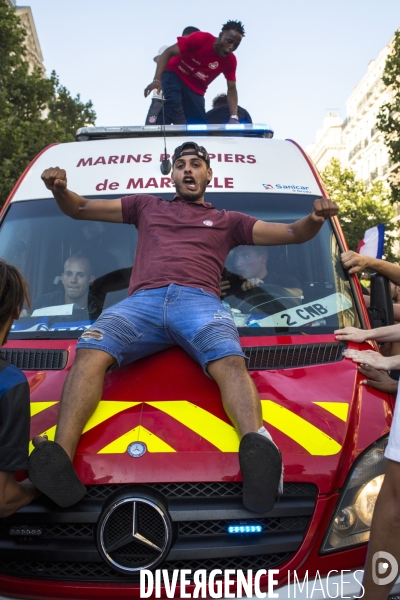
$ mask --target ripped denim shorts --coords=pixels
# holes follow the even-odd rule
[[[246,357],[241,348],[238,333],[230,312],[226,310],[217,296],[200,288],[194,288],[172,284],[165,287],[138,291],[121,302],[105,310],[96,321],[80,338],[77,349],[84,348],[102,350],[115,358],[120,367],[136,360],[177,345],[181,346],[195,361],[201,364],[205,373],[209,362],[231,355]]]

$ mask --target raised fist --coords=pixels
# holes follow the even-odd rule
[[[311,213],[311,217],[316,221],[324,221],[330,217],[334,216],[338,214],[338,205],[330,200],[329,198],[319,198],[314,201],[313,208]]]
[[[66,171],[58,167],[46,169],[42,174],[41,177],[46,187],[53,192],[64,191],[67,187],[67,182]]]

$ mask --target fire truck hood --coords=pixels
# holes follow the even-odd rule
[[[88,484],[241,481],[238,457],[239,437],[224,410],[217,385],[178,347],[107,373],[102,400],[84,428],[75,459],[75,465],[82,480]],[[249,372],[261,396],[263,422],[282,451],[286,481],[316,483],[323,494],[341,486],[352,463],[363,450],[388,431],[391,412],[388,396],[356,383],[360,377],[352,360],[343,359],[339,362],[302,368]],[[52,373],[41,382],[39,373],[30,379],[32,394],[32,416],[31,437],[46,432],[50,440],[54,438],[59,402],[49,400],[49,392],[52,388]]]

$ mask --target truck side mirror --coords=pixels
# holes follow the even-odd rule
[[[376,328],[395,324],[394,323],[394,317],[393,304],[389,280],[384,276],[376,273],[371,275],[371,288],[370,307],[368,307],[368,312],[372,328]]]

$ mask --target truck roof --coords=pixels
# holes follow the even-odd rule
[[[69,188],[85,196],[115,197],[140,193],[160,194],[175,192],[170,177],[163,175],[160,170],[160,163],[164,156],[164,143],[160,129],[152,135],[138,127],[142,132],[140,136],[125,131],[104,133],[104,128],[83,128],[92,130],[91,143],[74,142],[49,146],[39,154],[26,170],[11,198],[11,202],[53,197],[43,184],[40,177],[45,168],[57,166],[66,170]],[[210,155],[213,179],[208,189],[214,192],[263,193],[267,196],[272,193],[279,194],[322,195],[323,191],[315,168],[300,147],[290,140],[280,140],[263,137],[252,137],[250,132],[232,135],[215,135],[211,130],[194,136],[196,143],[205,146]],[[180,135],[170,129],[179,126],[170,126],[166,142],[168,155],[172,155],[176,146],[191,139],[189,132],[180,130]],[[77,137],[84,135],[83,129],[77,131]],[[102,136],[107,139],[97,139]]]

